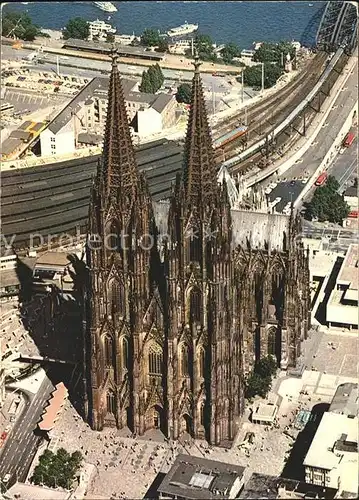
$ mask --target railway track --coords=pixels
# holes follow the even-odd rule
[[[45,237],[61,233],[76,234],[76,225],[84,232],[87,223],[90,186],[98,163],[98,156],[82,158],[50,165],[2,173],[2,232],[8,238],[17,235],[13,245],[22,248],[28,247],[30,233],[37,233]],[[313,81],[319,79],[313,73],[320,74],[318,68],[325,64],[326,55],[318,54],[301,74],[279,95],[271,96],[248,111],[248,118],[252,128],[251,137],[257,140],[256,135],[264,134],[273,124],[268,121],[268,117],[277,122],[289,114],[297,102],[302,100],[304,91],[313,86]],[[183,155],[183,146],[171,141],[158,141],[140,147],[136,152],[139,169],[145,172],[149,182],[149,188],[154,200],[159,200],[169,196],[171,183],[182,167]],[[233,169],[234,173],[259,162],[264,156],[259,152]],[[296,138],[278,137],[277,148],[286,143],[289,148]],[[265,131],[254,128],[262,127],[266,116]],[[278,108],[274,112],[268,108],[274,105]],[[236,144],[231,143],[232,152]],[[297,94],[293,97],[297,89]]]
[[[238,146],[243,150],[249,147],[261,138],[265,137],[269,130],[277,123],[285,119],[296,107],[301,101],[304,95],[306,95],[318,80],[324,68],[327,58],[327,54],[323,53],[319,53],[311,62],[306,69],[299,74],[291,83],[280,92],[274,96],[267,98],[267,102],[263,102],[251,110],[247,111],[247,121],[248,131],[246,135],[228,144],[222,148],[217,157],[220,162],[229,159],[236,154]],[[235,126],[235,122],[232,119],[231,126]],[[243,122],[243,110],[240,118]],[[237,115],[236,120],[239,120]]]
[[[327,58],[327,54],[323,52],[319,52],[315,56],[297,76],[282,89],[254,104],[250,104],[246,107],[247,111],[247,122],[261,119],[261,113],[274,105],[281,105],[282,100],[290,96],[295,89],[302,85],[305,80],[312,75],[318,74],[318,70],[324,65]],[[243,107],[240,112],[230,118],[226,121],[213,128],[213,134],[215,138],[219,137],[232,129],[239,124],[237,123],[243,120],[245,112]]]
[[[275,140],[274,148],[273,144],[269,143],[269,154],[267,159],[265,156],[265,148],[255,153],[240,163],[230,168],[230,172],[232,175],[243,174],[254,168],[253,165],[257,165],[261,169],[266,167],[275,160],[279,159],[283,155],[292,148],[301,134],[297,131],[301,128],[302,115],[299,115],[293,122],[290,133],[283,131]],[[308,107],[306,111],[306,127],[309,127],[316,114],[316,111],[312,108]],[[328,78],[328,83],[330,88],[333,86],[339,75],[337,71],[332,71],[331,75]],[[341,64],[344,67],[348,59],[347,55],[343,57]],[[285,120],[284,116],[280,121]],[[272,158],[276,155],[276,158]]]

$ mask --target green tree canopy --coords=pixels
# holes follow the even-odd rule
[[[160,39],[157,48],[155,49],[157,52],[161,52],[164,53],[168,51],[168,43],[165,39],[161,38]]]
[[[191,100],[192,94],[191,86],[187,83],[182,83],[182,84],[178,86],[177,90],[176,97],[177,102],[182,103],[190,104]]]
[[[245,390],[245,395],[246,399],[250,399],[258,395],[264,398],[268,393],[271,387],[271,377],[261,377],[258,373],[253,373],[248,379],[246,383]]]
[[[72,38],[84,40],[88,39],[89,33],[89,26],[86,20],[77,16],[76,18],[70,19],[67,24],[63,32],[63,38],[66,39]]]
[[[224,63],[226,64],[230,64],[235,57],[239,57],[241,52],[239,47],[234,43],[228,43],[221,51],[222,58]]]
[[[142,34],[140,38],[141,38],[141,44],[145,46],[157,46],[161,43],[161,38],[158,31],[154,29],[146,29]]]
[[[65,449],[61,448],[55,454],[47,449],[40,458],[39,463],[35,468],[32,478],[32,482],[36,484],[43,484],[49,487],[57,487],[59,486],[66,489],[70,488],[81,464],[83,458],[80,452],[76,451],[70,455]]]
[[[350,207],[345,201],[343,196],[338,193],[339,185],[338,181],[333,176],[329,176],[325,185],[320,187],[317,187],[310,202],[305,203],[306,210],[305,217],[310,219],[317,218],[321,222],[327,221],[341,224],[348,215],[350,211]]]
[[[289,42],[282,41],[278,43],[269,43],[265,42],[257,49],[252,59],[257,62],[274,62],[281,65],[285,60],[286,55],[289,53],[292,59],[295,55],[295,47]]]
[[[276,374],[277,368],[277,364],[276,359],[272,356],[269,356],[262,358],[258,363],[255,369],[255,372],[260,376],[264,378],[267,377],[272,377]]]
[[[216,61],[218,56],[214,53],[213,42],[209,35],[201,34],[197,34],[194,41],[194,45],[198,53],[200,59],[204,61]],[[186,55],[191,55],[193,51],[188,50]]]
[[[262,65],[256,65],[254,66],[246,67],[244,70],[244,83],[249,86],[255,88],[261,88],[262,82]],[[283,74],[283,70],[278,65],[269,63],[264,63],[264,88],[269,88],[273,86],[277,81],[279,77]]]
[[[142,77],[141,83],[139,88],[141,92],[152,93],[156,93],[161,87],[164,81],[164,76],[160,67],[157,63],[154,65],[150,66],[148,70],[143,72]]]
[[[35,39],[35,37],[41,35],[41,31],[39,27],[32,23],[30,16],[26,13],[12,12],[8,12],[3,16],[2,21],[2,28],[1,32],[2,36],[15,38],[27,41],[31,41]]]
[[[113,43],[115,40],[115,36],[111,33],[107,33],[106,38],[106,42],[109,43]]]

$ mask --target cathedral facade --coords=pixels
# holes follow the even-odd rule
[[[85,287],[83,328],[84,350],[85,411],[91,427],[100,431],[104,426],[128,427],[139,436],[153,428],[160,428],[168,438],[177,439],[185,431],[196,438],[203,438],[216,445],[226,444],[234,439],[244,407],[244,380],[260,358],[272,354],[283,369],[294,365],[300,352],[300,343],[306,337],[310,319],[308,256],[299,239],[299,221],[298,217],[231,210],[226,185],[218,182],[198,63],[196,59],[182,176],[176,181],[170,200],[155,203],[151,199],[145,178],[137,169],[116,58],[114,53],[109,88],[108,112],[102,160],[99,164],[91,195],[87,249],[88,280]]]

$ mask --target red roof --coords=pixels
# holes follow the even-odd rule
[[[64,404],[68,394],[67,390],[62,382],[58,384],[57,383],[55,391],[52,394],[49,405],[46,408],[41,420],[39,424],[39,429],[46,431],[50,431],[54,427],[55,423],[59,417],[62,408]]]

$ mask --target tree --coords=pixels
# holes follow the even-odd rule
[[[55,454],[47,449],[39,459],[39,464],[36,466],[31,480],[36,484],[43,484],[49,487],[54,487],[59,486],[68,489],[71,485],[81,465],[83,458],[80,452],[76,451],[70,455],[65,449],[61,448]]]
[[[263,43],[256,51],[252,59],[257,62],[267,62],[276,63],[282,66],[282,61],[284,62],[285,58],[288,52],[293,59],[295,55],[295,47],[289,42],[282,41],[276,44],[274,43]]]
[[[154,49],[158,52],[164,53],[168,51],[168,43],[165,39],[161,38],[156,49]]]
[[[161,87],[164,81],[164,76],[160,67],[157,63],[154,65],[150,66],[148,70],[143,72],[142,77],[141,83],[139,88],[141,92],[152,93],[156,93]]]
[[[115,36],[111,33],[107,33],[106,38],[106,42],[109,43],[113,43],[115,40]]]
[[[217,58],[216,54],[214,53],[213,42],[210,36],[202,34],[197,34],[194,41],[194,46],[198,53],[200,59],[204,61],[215,61]],[[185,53],[191,56],[193,51],[189,50]]]
[[[78,17],[69,20],[63,32],[63,38],[66,39],[73,38],[77,39],[86,40],[89,36],[89,27],[88,23],[85,19]]]
[[[348,216],[350,209],[349,205],[345,201],[343,196],[338,193],[339,185],[338,181],[333,176],[329,176],[325,185],[317,188],[310,202],[305,203],[306,210],[305,213],[305,217],[309,219],[317,218],[321,222],[327,221],[341,224],[344,218]]]
[[[245,398],[250,399],[258,395],[264,398],[268,393],[271,387],[271,377],[266,377],[262,378],[259,374],[254,372],[251,376],[247,379],[245,387]]]
[[[269,355],[269,356],[262,358],[257,364],[255,371],[259,376],[264,378],[268,377],[272,377],[276,374],[277,368],[277,364],[276,360],[273,356]]]
[[[2,36],[8,37],[9,36],[14,38],[21,39],[27,41],[31,41],[35,39],[35,37],[41,35],[40,30],[38,26],[32,23],[30,16],[27,13],[9,12],[3,16],[2,23],[2,28],[1,32]]]
[[[181,103],[190,104],[191,100],[192,94],[191,86],[187,83],[182,83],[184,84],[179,85],[177,89],[176,98],[177,102]]]
[[[139,87],[140,92],[151,93],[152,93],[152,84],[151,82],[147,71],[144,71],[143,70],[141,83]]]
[[[141,44],[145,46],[157,46],[160,44],[161,38],[158,31],[154,29],[145,29],[140,38],[141,40]]]
[[[262,65],[257,65],[244,68],[244,83],[249,86],[255,88],[261,88],[262,82]],[[269,88],[273,86],[277,82],[278,78],[282,75],[283,71],[278,65],[269,63],[264,63],[264,88]]]
[[[221,55],[224,63],[229,64],[232,62],[233,58],[238,57],[239,57],[241,52],[239,48],[236,44],[232,43],[228,43],[221,51]]]

